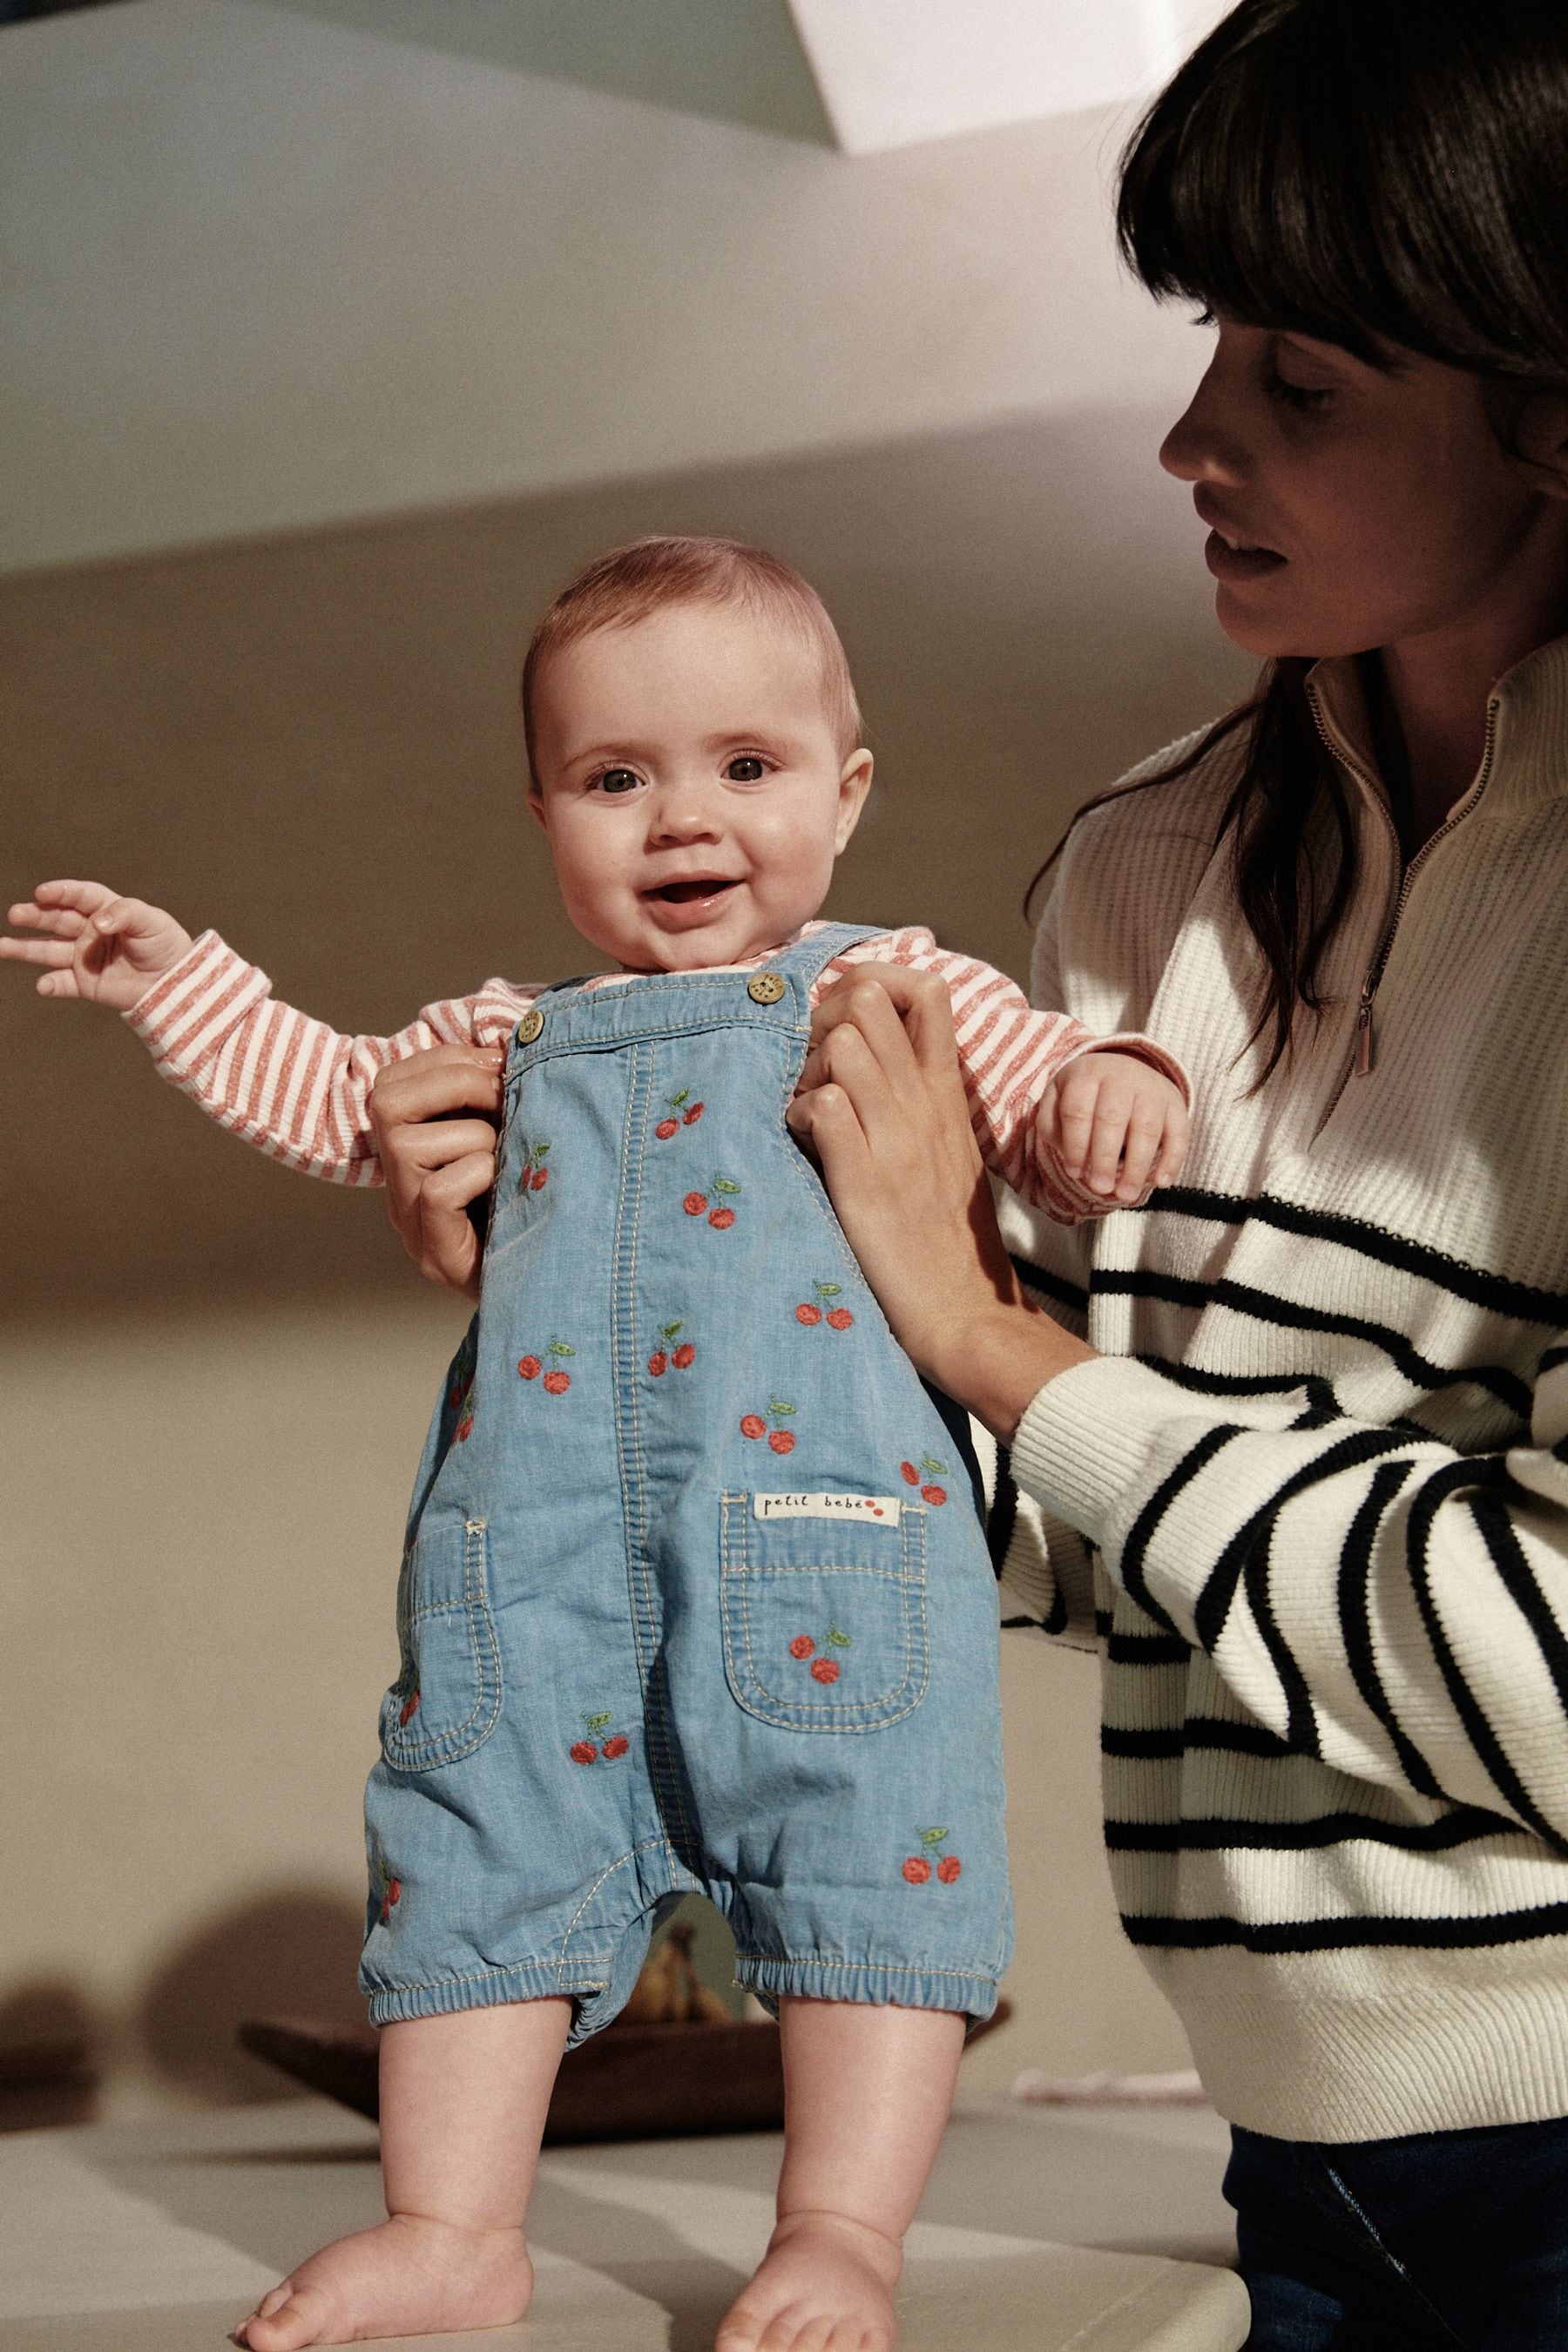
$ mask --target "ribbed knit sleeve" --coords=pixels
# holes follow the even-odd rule
[[[1465,1454],[1403,1431],[1314,1412],[1302,1391],[1218,1412],[1150,1367],[1104,1357],[1050,1381],[1026,1413],[1011,1453],[1018,1483],[1099,1545],[1110,1577],[1156,1622],[1207,1655],[1247,1711],[1289,1749],[1363,1780],[1506,1816],[1568,1853],[1568,1331],[1543,1350],[1533,1391],[1530,1444]]]
[[[534,992],[492,979],[476,995],[428,1004],[409,1025],[390,1036],[346,1035],[273,998],[268,979],[209,930],[123,1016],[151,1052],[161,1075],[191,1097],[216,1122],[289,1167],[338,1183],[364,1185],[382,1181],[368,1111],[371,1090],[378,1070],[426,1047],[444,1043],[499,1044]]]

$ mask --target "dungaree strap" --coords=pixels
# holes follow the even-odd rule
[[[826,967],[848,948],[883,934],[885,927],[833,922],[769,956],[768,967],[787,971],[802,980],[809,991]]]
[[[831,961],[855,944],[884,934],[886,927],[833,922],[784,948],[768,954],[760,968],[785,971],[802,981],[807,992]],[[563,998],[583,992],[591,975],[563,977],[540,991],[535,1002],[542,1003],[547,997]],[[638,976],[658,981],[675,980],[694,975],[678,973]]]

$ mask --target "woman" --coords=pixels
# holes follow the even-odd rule
[[[1181,1186],[1089,1229],[1011,1226],[1016,1271],[999,1240],[957,1082],[946,1007],[910,974],[858,975],[824,1006],[794,1120],[909,1354],[1000,1439],[1047,1542],[1008,1556],[1047,1633],[1094,1625],[1104,1642],[1108,1838],[1124,1923],[1185,2024],[1208,2089],[1237,2128],[1229,2176],[1258,2348],[1568,2343],[1568,27],[1559,0],[1243,0],[1155,103],[1126,157],[1118,215],[1124,248],[1152,292],[1193,298],[1218,321],[1213,362],[1161,457],[1194,490],[1224,628],[1269,665],[1258,699],[1079,815],[1062,853],[1036,950],[1035,992],[1101,1031],[1143,1026],[1184,1060],[1195,1087],[1194,1141]],[[428,1268],[465,1280],[472,1243],[458,1210],[489,1181],[484,1124],[410,1129],[408,1119],[489,1101],[488,1080],[454,1054],[399,1071],[380,1101],[394,1215]]]

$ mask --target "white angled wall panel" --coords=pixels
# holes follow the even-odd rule
[[[1222,0],[787,0],[838,143],[848,153],[863,154],[965,131],[1133,100],[1150,91],[1226,11]]]

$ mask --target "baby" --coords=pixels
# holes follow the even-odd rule
[[[788,2094],[784,2154],[771,2245],[719,2331],[723,2352],[869,2352],[890,2344],[902,2242],[944,2128],[966,2021],[989,2014],[1011,1949],[997,1697],[997,1604],[962,1423],[900,1353],[785,1118],[819,992],[854,965],[889,961],[940,973],[949,986],[975,1134],[988,1167],[1064,1221],[1128,1203],[1176,1173],[1185,1141],[1185,1079],[1146,1038],[1098,1039],[919,929],[880,931],[815,919],[872,778],[843,648],[815,592],[778,558],[724,541],[655,538],[601,557],[559,596],[534,634],[522,677],[531,812],[545,830],[567,912],[616,971],[549,987],[491,981],[387,1038],[344,1037],[286,1006],[222,940],[91,882],[43,883],[0,952],[45,967],[37,988],[123,1011],[167,1075],[222,1123],[287,1163],[345,1183],[377,1181],[367,1101],[378,1068],[438,1040],[505,1049],[502,1116],[479,1308],[445,1384],[416,1477],[397,1598],[401,1655],[366,1795],[370,1895],[362,1979],[382,2033],[382,2145],[388,2219],[305,2260],[239,2331],[252,2352],[508,2323],[526,2309],[532,2280],[521,2228],[561,2051],[616,2016],[663,1913],[690,1890],[709,1895],[735,1931],[737,1978],[779,2011]]]

